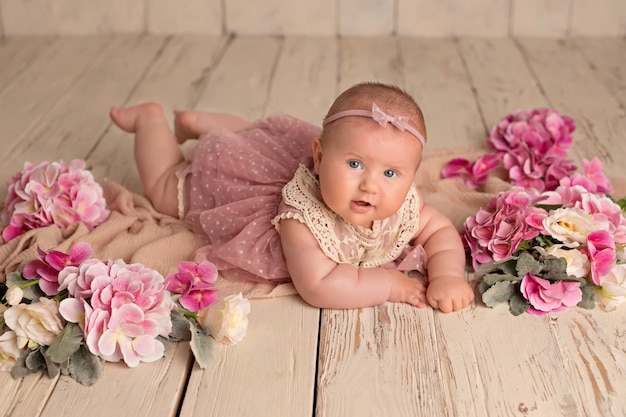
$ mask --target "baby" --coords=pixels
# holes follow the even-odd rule
[[[135,134],[135,158],[145,193],[159,212],[185,218],[205,240],[205,245],[196,251],[196,260],[207,259],[215,264],[226,279],[271,283],[292,282],[303,299],[313,306],[325,308],[357,308],[378,305],[386,301],[405,302],[420,308],[428,304],[445,312],[460,310],[473,300],[474,293],[464,276],[465,255],[460,236],[448,218],[424,201],[414,182],[425,143],[426,130],[421,110],[409,94],[395,86],[378,83],[361,83],[350,88],[337,97],[324,120],[322,129],[285,114],[278,114],[253,123],[226,114],[185,111],[175,113],[174,133],[169,127],[160,106],[151,102],[123,109],[111,108],[111,118],[120,129]],[[179,144],[190,138],[200,139],[187,158],[183,157]],[[427,272],[429,282],[407,276],[407,271]]]

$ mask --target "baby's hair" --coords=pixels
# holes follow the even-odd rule
[[[381,110],[388,114],[402,116],[407,116],[410,124],[422,133],[426,139],[426,128],[423,114],[421,109],[415,100],[409,93],[397,86],[378,82],[364,82],[354,85],[343,92],[337,97],[331,106],[326,116],[327,117],[342,111],[349,110],[371,110],[372,103],[376,103]]]

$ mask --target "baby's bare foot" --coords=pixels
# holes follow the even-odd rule
[[[142,104],[125,108],[112,107],[110,111],[111,120],[121,129],[129,133],[134,133],[138,130],[138,125],[155,118],[163,119],[163,112],[161,106],[156,103],[144,103]]]
[[[175,110],[174,112],[175,116],[174,121],[174,134],[177,139],[178,143],[182,144],[189,139],[198,139],[198,134],[194,128],[197,124],[198,118],[197,112],[191,111],[181,111]]]

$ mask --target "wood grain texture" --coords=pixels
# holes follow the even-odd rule
[[[66,85],[65,90],[51,101],[49,106],[32,125],[25,134],[28,139],[17,142],[11,152],[28,154],[32,162],[54,159],[62,159],[66,161],[77,158],[83,159],[96,144],[100,136],[109,123],[108,112],[111,104],[121,102],[127,95],[129,90],[143,77],[145,68],[152,60],[164,41],[160,38],[146,38],[118,35],[110,37],[100,49],[97,56],[78,56],[74,58],[74,65],[86,67],[85,71],[70,84]],[[22,167],[23,161],[13,158],[10,154],[1,159],[8,171],[16,172]],[[38,90],[32,90],[22,97],[36,103],[39,96]],[[130,55],[135,65],[128,65]]]
[[[445,37],[454,36],[500,37],[509,35],[509,1],[489,0],[476,0],[469,2],[462,0],[442,0],[438,1],[426,0],[398,0],[398,15],[397,34],[405,36]]]
[[[251,121],[262,118],[266,113],[267,97],[268,91],[272,83],[275,67],[283,42],[280,38],[268,37],[237,37],[231,39],[226,50],[210,73],[205,87],[196,105],[197,110],[230,113]]]
[[[520,43],[531,67],[548,99],[549,104],[574,119],[577,129],[573,134],[574,140],[573,155],[579,162],[582,158],[599,157],[603,163],[605,174],[618,177],[623,174],[623,159],[620,155],[626,152],[626,143],[623,139],[626,132],[626,114],[623,108],[605,85],[595,76],[591,64],[571,42],[554,40],[524,40]]]
[[[563,37],[569,35],[571,10],[574,0],[511,0],[511,35],[516,36],[555,37]]]
[[[152,34],[189,34],[222,35],[225,29],[222,18],[223,14],[223,3],[218,0],[186,0],[183,2],[174,2],[167,0],[147,0],[146,30]]]
[[[317,356],[319,309],[307,305],[297,295],[273,299],[252,301],[248,333],[245,340],[236,346],[216,345],[215,358],[207,369],[201,370],[196,364],[192,370],[181,412],[180,417],[213,416],[297,416],[310,415],[314,404],[315,388],[315,364]]]
[[[456,41],[450,40],[403,38],[400,43],[404,72],[404,84],[406,89],[412,93],[422,108],[426,122],[429,149],[469,146],[481,146],[485,141],[486,129],[467,70]]]
[[[385,36],[396,34],[411,36],[441,37],[464,36],[493,37],[510,36],[559,37],[604,36],[623,37],[626,33],[626,0],[472,0],[352,0],[292,1],[268,0],[261,2],[242,0],[187,0],[181,3],[164,0],[115,0],[105,1],[61,0],[0,0],[0,35],[12,36],[19,35],[123,33],[176,34],[232,34],[262,36],[290,35],[319,36]]]

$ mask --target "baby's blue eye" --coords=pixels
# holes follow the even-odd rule
[[[350,160],[349,162],[348,160],[348,164],[351,168],[358,169],[362,167],[360,166],[362,166],[360,162],[356,160]]]
[[[384,171],[384,176],[390,178],[395,178],[397,175],[396,171],[394,170],[389,169]]]

